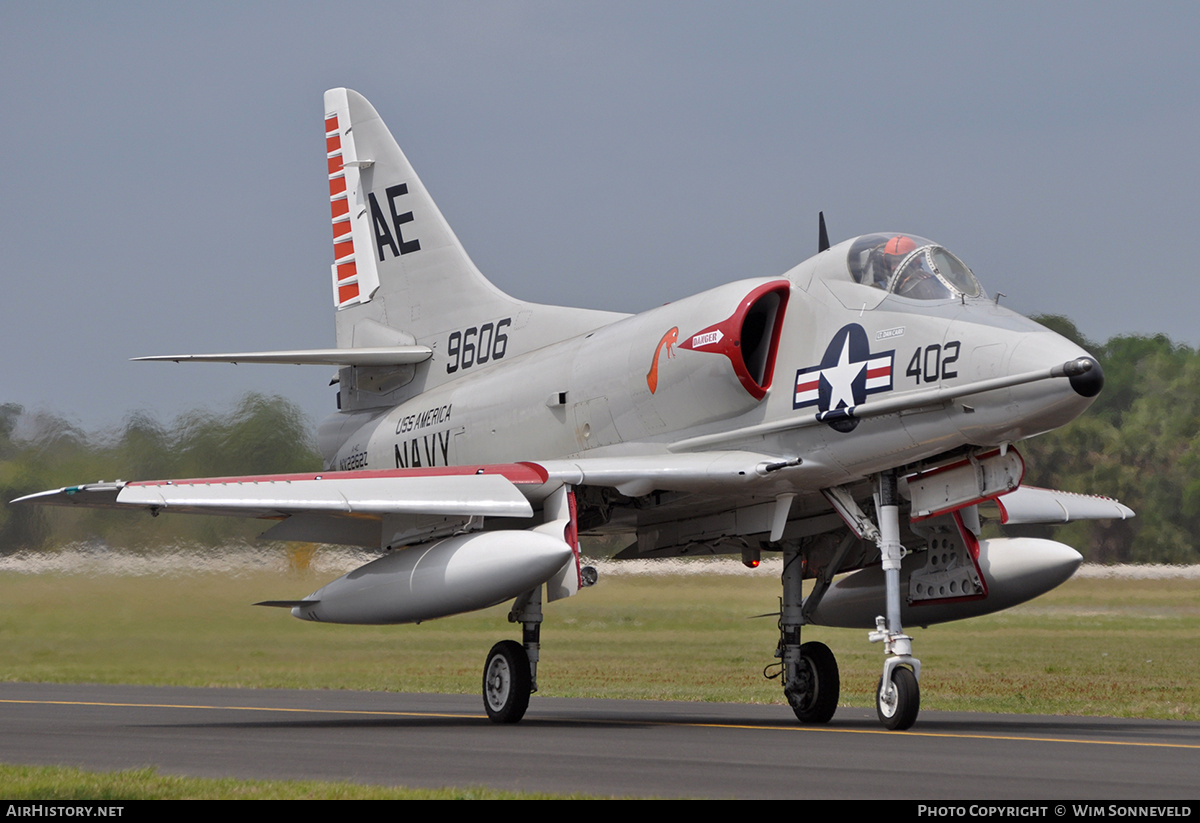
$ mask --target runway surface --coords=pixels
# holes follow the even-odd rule
[[[502,789],[642,797],[982,799],[1195,799],[1200,791],[1200,723],[1092,718],[925,712],[910,733],[883,732],[871,710],[842,708],[828,727],[800,727],[783,706],[534,698],[525,720],[517,726],[495,726],[486,720],[479,697],[337,691],[293,691],[0,683],[0,762],[75,765],[100,771],[154,765],[163,773],[213,777],[346,780],[373,784],[429,787],[486,786]]]

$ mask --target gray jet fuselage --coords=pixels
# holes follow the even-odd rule
[[[887,379],[878,378],[866,401],[1043,369],[1089,355],[1073,343],[983,296],[928,300],[908,299],[851,281],[844,272],[847,241],[799,265],[782,278],[739,281],[641,313],[523,355],[464,368],[458,357],[459,376],[387,411],[359,412],[364,422],[339,444],[323,440],[328,468],[388,469],[699,450],[712,446],[803,457],[808,488],[848,484],[887,467],[915,463],[968,445],[986,447],[1015,441],[1062,426],[1092,403],[1065,380],[1044,381],[991,391],[966,400],[864,419],[850,432],[823,425],[788,428],[787,423],[817,411],[819,403],[798,404],[797,384],[821,365],[831,341],[846,326],[861,327],[872,363],[886,361]],[[748,294],[772,286],[787,293],[773,366],[759,398],[745,388],[732,358],[685,343],[733,316]],[[430,370],[453,368],[451,337],[457,330],[416,341],[435,349]],[[522,332],[514,318],[494,318],[504,337],[517,338]],[[335,436],[346,429],[344,415],[332,418],[322,429]],[[646,376],[654,370],[657,378],[653,391]],[[482,342],[495,349],[495,332]],[[676,340],[659,346],[674,328]],[[849,355],[844,370],[859,367]]]

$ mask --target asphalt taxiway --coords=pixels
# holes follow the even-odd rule
[[[98,771],[153,765],[163,773],[211,777],[347,780],[372,784],[428,787],[485,786],[501,789],[639,797],[986,799],[1195,799],[1200,763],[1200,723],[925,711],[909,733],[885,732],[869,709],[842,708],[828,727],[800,727],[785,706],[534,698],[524,722],[512,727],[488,723],[479,697],[417,694],[0,683],[0,762],[74,765]]]

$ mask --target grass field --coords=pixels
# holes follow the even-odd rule
[[[152,768],[134,769],[115,772],[95,772],[70,767],[14,766],[0,765],[0,795],[9,800],[66,801],[111,801],[117,806],[121,801],[146,800],[220,799],[225,800],[434,800],[587,799],[581,795],[551,795],[499,791],[484,787],[420,789],[363,785],[348,782],[209,779],[162,775]]]
[[[244,571],[236,575],[203,573],[158,577],[0,573],[0,680],[37,682],[84,682],[475,693],[487,649],[498,639],[520,635],[505,619],[506,607],[412,626],[382,627],[333,626],[300,622],[281,610],[251,607],[256,600],[298,598],[335,575]],[[1193,580],[1075,580],[1031,603],[998,615],[914,631],[916,655],[922,660],[922,709],[1102,715],[1200,720],[1200,683],[1193,669],[1200,656],[1200,582]],[[782,703],[778,681],[763,678],[763,668],[774,666],[775,618],[748,619],[777,609],[778,578],[766,572],[755,576],[604,576],[595,588],[546,608],[539,681],[542,695]],[[830,644],[842,670],[842,705],[870,706],[883,657],[879,646],[866,643],[866,631],[811,628],[804,636]]]

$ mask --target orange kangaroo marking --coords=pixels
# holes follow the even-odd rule
[[[647,384],[652,394],[656,392],[658,380],[658,365],[661,354],[665,345],[668,358],[675,358],[674,347],[678,340],[679,332],[678,327],[672,327],[660,340],[656,348],[651,368],[647,375]]]

